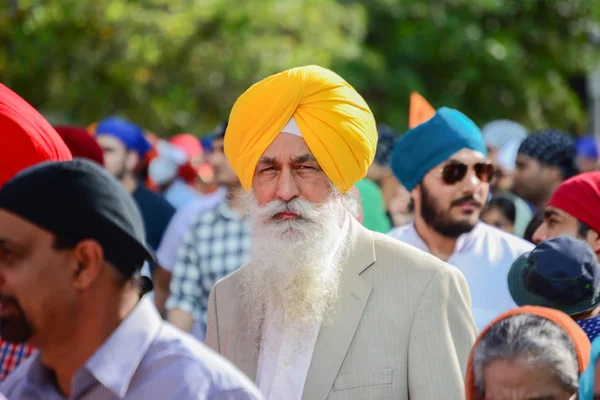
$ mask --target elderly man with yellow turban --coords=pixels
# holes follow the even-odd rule
[[[463,380],[468,354],[477,334],[470,312],[471,301],[466,281],[458,270],[420,251],[364,228],[355,220],[356,200],[349,190],[364,177],[375,153],[377,134],[374,117],[362,97],[338,75],[321,67],[307,66],[282,72],[255,84],[238,99],[231,113],[225,139],[225,153],[248,193],[246,198],[252,233],[250,263],[215,285],[209,298],[207,344],[230,360],[256,382],[267,399],[405,399],[420,400],[464,398]]]

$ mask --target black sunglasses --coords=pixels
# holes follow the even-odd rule
[[[467,173],[470,166],[462,163],[452,163],[445,166],[441,169],[442,175],[442,180],[447,184],[452,185],[457,184],[463,180]],[[490,183],[496,175],[496,170],[490,161],[485,163],[476,163],[472,165],[475,174],[480,181],[486,183]]]

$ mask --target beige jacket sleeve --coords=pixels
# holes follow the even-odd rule
[[[213,350],[218,353],[220,352],[219,340],[218,333],[217,312],[216,303],[216,293],[218,285],[214,285],[212,289],[209,296],[208,306],[207,321],[207,331],[205,337],[205,344]]]
[[[451,399],[464,399],[464,379],[469,353],[477,337],[476,327],[472,316],[470,293],[465,278],[459,270],[444,268],[433,275],[420,299],[410,333],[408,366],[409,372],[409,388],[411,400]]]

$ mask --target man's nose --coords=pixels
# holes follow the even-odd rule
[[[540,243],[547,239],[547,229],[545,225],[547,224],[543,223],[536,229],[532,237],[533,242],[536,244]]]
[[[277,197],[282,200],[287,202],[299,196],[299,188],[295,178],[292,173],[290,169],[284,168],[281,172],[279,178],[277,186]]]

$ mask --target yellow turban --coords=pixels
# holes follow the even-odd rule
[[[364,177],[374,157],[378,138],[374,117],[364,99],[346,82],[334,72],[318,66],[306,66],[285,71],[267,78],[249,88],[236,102],[232,110],[225,136],[224,145],[225,153],[245,190],[251,189],[256,166],[261,156],[290,120],[294,118],[308,147],[333,184],[344,194],[358,181]]]

